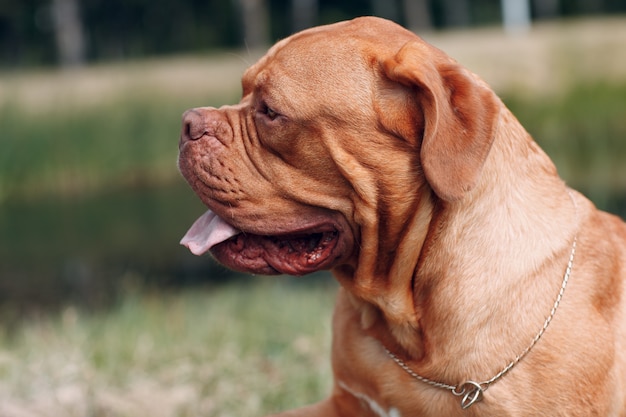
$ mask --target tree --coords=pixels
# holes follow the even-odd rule
[[[470,25],[471,19],[469,0],[442,0],[444,23],[446,27],[464,27]]]
[[[60,63],[64,67],[74,67],[83,65],[85,61],[85,37],[77,0],[52,0],[51,11],[52,22]]]
[[[294,33],[313,26],[317,23],[318,7],[319,8],[318,0],[291,0],[292,12],[292,29]]]
[[[559,12],[559,0],[533,0],[533,5],[536,15],[538,19],[549,18],[553,18],[558,16]]]
[[[266,2],[265,0],[237,0],[241,15],[242,20],[244,44],[251,49],[258,49],[265,48],[269,43],[269,14]]]
[[[416,31],[427,31],[432,30],[433,26],[431,12],[429,7],[428,0],[403,0],[403,5],[406,22],[406,26],[410,29]]]
[[[511,33],[527,31],[531,25],[530,7],[529,0],[501,0],[502,8],[503,24],[506,31]]]
[[[395,0],[373,0],[371,2],[374,15],[386,18],[397,22],[399,15],[398,8]]]

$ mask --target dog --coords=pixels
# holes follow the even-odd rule
[[[242,75],[242,101],[229,107],[190,109],[184,114],[179,149],[179,170],[209,210],[195,222],[182,241],[195,255],[210,252],[221,263],[233,269],[258,274],[302,275],[328,268],[341,284],[333,317],[332,361],[334,384],[328,400],[277,415],[282,417],[545,416],[626,416],[626,225],[618,217],[599,211],[584,196],[564,185],[551,161],[484,81],[411,32],[383,18],[366,17],[305,30],[278,42]]]

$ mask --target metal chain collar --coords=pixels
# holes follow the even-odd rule
[[[462,409],[466,409],[483,399],[484,393],[490,386],[506,374],[526,356],[541,338],[554,317],[561,301],[570,277],[575,255],[577,242],[577,234],[573,241],[570,255],[559,292],[548,317],[546,319],[543,326],[530,343],[521,353],[499,372],[490,379],[480,382],[468,380],[455,386],[431,380],[420,375],[415,372],[402,360],[383,346],[388,356],[392,359],[405,371],[415,379],[434,387],[449,390],[454,395],[458,397],[462,397],[460,403]],[[575,201],[570,191],[570,196],[576,210],[578,208]]]

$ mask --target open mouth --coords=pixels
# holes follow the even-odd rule
[[[238,230],[210,210],[196,221],[180,242],[198,256],[209,251],[219,262],[232,269],[245,272],[269,275],[281,274],[300,275],[332,267],[346,254],[347,244],[340,227],[332,222],[314,225],[292,233],[273,235],[260,235]]]

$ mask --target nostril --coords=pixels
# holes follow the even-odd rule
[[[200,139],[206,132],[205,123],[202,115],[197,112],[196,109],[186,111],[183,115],[181,135],[181,143],[188,141],[194,141]]]
[[[185,122],[184,120],[183,127],[182,136],[187,140],[193,140],[193,138],[191,135],[191,122],[187,120]]]

